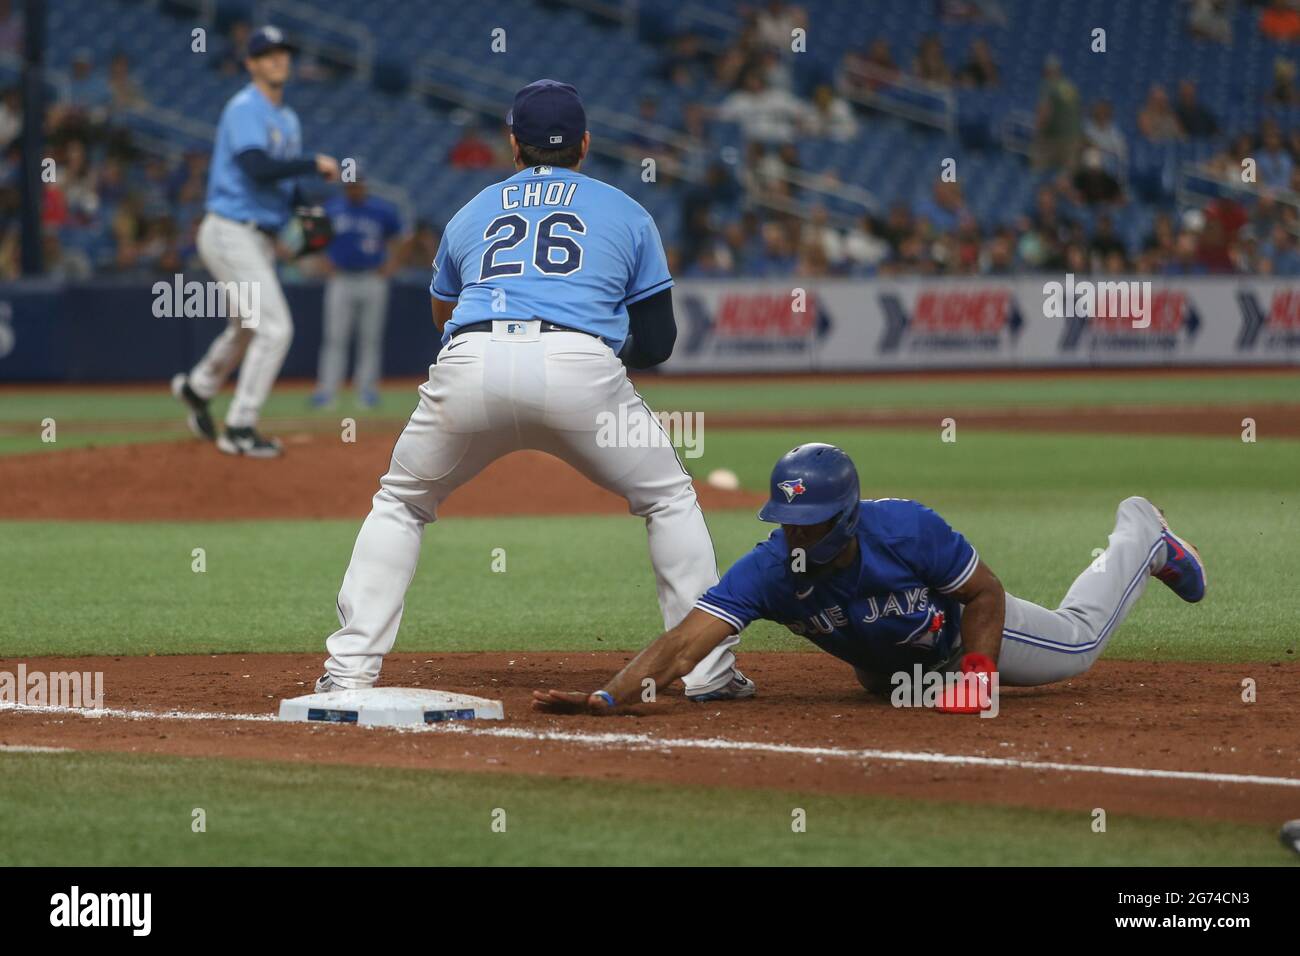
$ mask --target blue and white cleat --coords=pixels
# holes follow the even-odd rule
[[[1207,576],[1203,560],[1195,547],[1171,531],[1162,514],[1161,519],[1165,529],[1162,537],[1166,545],[1166,563],[1153,574],[1186,602],[1195,603],[1203,600],[1207,587]]]
[[[735,668],[731,682],[716,690],[698,695],[686,694],[689,700],[699,703],[728,700],[737,700],[749,698],[756,695],[756,684],[751,680],[745,677],[739,670]]]

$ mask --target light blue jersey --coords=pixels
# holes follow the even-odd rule
[[[459,302],[444,332],[444,343],[458,327],[489,320],[538,319],[595,334],[617,352],[628,335],[628,305],[673,286],[662,244],[654,219],[634,200],[613,186],[568,169],[540,166],[526,168],[505,181],[486,188],[466,204],[448,223],[435,259],[430,292],[437,299]]]
[[[259,225],[277,229],[289,219],[295,183],[289,178],[268,184],[258,184],[248,177],[236,164],[235,157],[248,149],[263,149],[272,159],[296,159],[301,154],[301,130],[297,114],[287,105],[274,106],[251,82],[228,101],[221,115],[211,160],[206,205],[209,211],[239,221],[254,221]]]

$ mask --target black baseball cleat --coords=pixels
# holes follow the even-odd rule
[[[224,432],[216,441],[218,449],[224,453],[234,455],[240,455],[257,458],[271,458],[278,457],[283,454],[282,446],[278,439],[262,437],[253,427],[227,427]]]
[[[188,377],[183,373],[177,373],[170,382],[171,393],[188,407],[187,424],[191,431],[198,437],[211,441],[217,439],[217,432],[209,410],[209,402],[198,395],[189,384]]]

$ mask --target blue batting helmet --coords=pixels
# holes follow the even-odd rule
[[[836,518],[834,526],[820,541],[808,550],[808,559],[815,564],[824,564],[832,560],[848,543],[857,528],[860,494],[859,478],[852,460],[838,447],[822,443],[810,443],[796,447],[779,459],[772,472],[770,482],[770,499],[757,515],[763,521],[793,525],[813,525]]]

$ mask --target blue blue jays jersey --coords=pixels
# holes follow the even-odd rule
[[[401,231],[401,220],[395,206],[375,196],[366,196],[360,203],[353,203],[344,196],[335,196],[325,204],[324,209],[331,221],[334,233],[326,254],[337,268],[352,271],[377,269],[386,260],[388,240]]]
[[[297,114],[287,105],[274,106],[251,82],[228,101],[221,114],[210,165],[206,207],[210,211],[237,221],[254,221],[263,226],[278,228],[289,219],[295,183],[291,177],[268,184],[258,184],[246,175],[236,163],[235,157],[250,149],[262,149],[273,159],[296,159],[301,154],[301,130]]]
[[[779,528],[731,567],[717,585],[707,591],[694,606],[741,630],[756,619],[774,620],[857,668],[886,673],[939,663],[953,652],[960,634],[961,604],[950,595],[969,579],[980,561],[974,548],[938,514],[913,500],[891,498],[862,501],[856,536],[860,554],[852,565],[817,579],[793,573],[784,533]]]
[[[435,259],[430,294],[437,298],[458,303],[445,330],[444,341],[460,326],[499,319],[541,319],[598,335],[617,352],[628,334],[627,306],[673,285],[658,229],[646,210],[619,189],[569,169],[539,166],[526,168],[505,181],[486,188],[466,204],[448,223]]]

